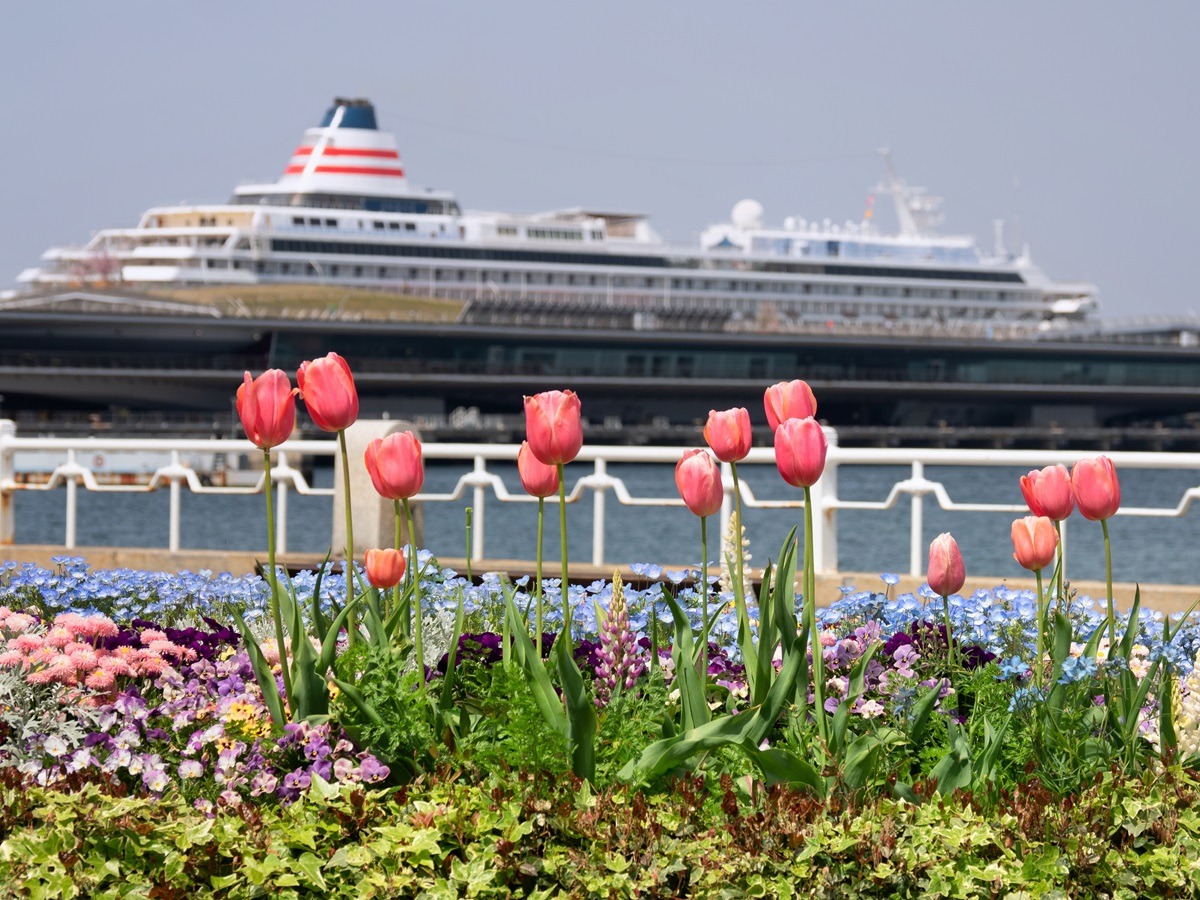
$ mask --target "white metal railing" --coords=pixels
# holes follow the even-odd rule
[[[146,493],[165,487],[169,492],[168,547],[179,550],[183,487],[195,494],[255,494],[264,491],[262,474],[252,483],[230,486],[206,485],[186,458],[191,454],[257,455],[261,453],[247,440],[211,439],[19,438],[14,422],[0,419],[0,546],[15,543],[14,500],[15,492],[65,489],[66,517],[64,548],[76,546],[77,490]],[[910,502],[909,574],[923,573],[925,498],[932,498],[940,509],[957,512],[1025,512],[1025,505],[956,502],[941,483],[925,477],[926,466],[1042,467],[1053,463],[1071,464],[1091,452],[1034,450],[841,448],[835,430],[826,428],[830,445],[825,472],[811,492],[814,509],[814,554],[818,573],[838,572],[837,517],[838,510],[893,510],[903,499]],[[620,505],[635,507],[683,506],[677,495],[634,496],[621,478],[608,474],[609,463],[677,463],[683,447],[585,446],[568,472],[591,465],[591,471],[576,478],[566,502],[579,504],[590,491],[593,513],[592,563],[602,566],[605,560],[606,495],[610,492]],[[471,492],[474,536],[473,558],[486,559],[486,512],[489,492],[498,503],[532,503],[535,498],[510,490],[488,464],[516,462],[517,444],[425,443],[422,449],[427,460],[459,460],[466,470],[449,492],[418,494],[415,500],[426,504],[459,501]],[[277,490],[276,550],[287,551],[287,513],[289,490],[302,495],[338,496],[341,487],[323,488],[310,484],[293,462],[304,456],[334,456],[337,442],[325,440],[294,440],[282,445],[273,452],[272,477]],[[874,500],[840,499],[837,484],[839,466],[908,466],[909,476],[892,484],[885,497]],[[94,464],[97,453],[159,452],[166,459],[140,484],[103,484],[97,478]],[[1200,453],[1116,452],[1108,454],[1120,469],[1200,470]],[[743,506],[749,509],[803,508],[803,500],[759,499],[746,476],[749,467],[773,464],[774,454],[770,448],[754,448],[742,466],[740,482]],[[15,464],[18,452],[66,454],[41,483],[27,482]],[[1200,496],[1199,486],[1186,490],[1174,507],[1122,507],[1118,515],[1132,517],[1182,517]],[[732,511],[732,477],[728,466],[724,466],[726,497],[720,514],[723,535]]]

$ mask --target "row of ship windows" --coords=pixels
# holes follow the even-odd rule
[[[313,227],[336,228],[342,227],[339,219],[333,218],[307,217],[295,216],[291,219],[293,227]],[[416,224],[412,222],[400,222],[396,221],[388,222],[373,220],[371,224],[374,230],[379,231],[389,230],[395,231],[416,232]],[[365,220],[357,220],[359,229],[365,229],[366,225]],[[440,232],[445,232],[446,226],[442,222],[439,226]]]
[[[254,271],[259,274],[325,277],[375,278],[389,280],[403,278],[412,280],[423,278],[443,282],[542,286],[604,287],[664,290],[663,279],[648,277],[585,275],[579,274],[525,273],[480,271],[474,274],[462,269],[429,269],[308,262],[280,263],[232,261],[228,266],[224,260],[208,259],[205,266],[210,269],[229,268]],[[692,279],[670,279],[670,290],[708,292],[802,294],[841,296],[891,297],[928,300],[970,300],[1005,302],[1013,299],[1013,295],[1005,291],[957,290],[918,288],[873,288],[860,285],[815,284],[809,283],[798,284]]]

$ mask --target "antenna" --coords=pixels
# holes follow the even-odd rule
[[[933,227],[942,220],[941,208],[942,198],[927,194],[924,188],[910,186],[896,174],[889,148],[881,148],[876,151],[884,159],[888,175],[887,183],[877,187],[876,191],[891,194],[900,226],[900,236],[913,237],[932,233]]]

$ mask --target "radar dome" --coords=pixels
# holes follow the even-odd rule
[[[731,213],[731,220],[735,227],[742,229],[757,229],[762,227],[764,208],[760,203],[752,199],[743,199],[735,204]]]

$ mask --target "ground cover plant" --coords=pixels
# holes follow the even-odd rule
[[[541,573],[540,520],[556,494],[565,547],[565,470],[582,446],[579,399],[568,390],[525,398],[528,433],[517,467],[525,490],[539,499],[538,576],[522,583],[442,569],[433,553],[404,542],[423,475],[420,441],[406,433],[373,442],[363,462],[378,493],[395,503],[395,542],[349,564],[289,578],[270,557],[261,578],[91,570],[80,558],[57,558],[54,571],[6,562],[0,569],[0,887],[13,896],[652,896],[1200,896],[1200,877],[1179,863],[1200,849],[1196,770],[1200,757],[1200,627],[1143,610],[1138,597],[1089,599],[1072,591],[1056,524],[1077,511],[1103,528],[1121,506],[1118,474],[1105,457],[1029,473],[1018,485],[1033,514],[1012,523],[1013,556],[1038,579],[1032,592],[999,587],[963,596],[964,558],[950,534],[932,541],[926,586],[894,597],[895,576],[824,599],[814,595],[811,512],[750,585],[738,502],[728,534],[710,548],[706,519],[722,506],[724,462],[737,492],[736,464],[751,448],[747,411],[712,412],[704,434],[710,450],[688,451],[675,471],[682,504],[699,520],[699,565],[679,572],[637,563],[638,588],[614,578],[585,585]],[[824,470],[825,441],[809,386],[795,382],[770,387],[764,399],[782,478],[807,494]],[[237,400],[244,427],[267,458],[295,427],[294,391],[282,371],[246,379]],[[301,367],[300,392],[315,424],[340,436],[358,415],[351,370],[334,354]]]

